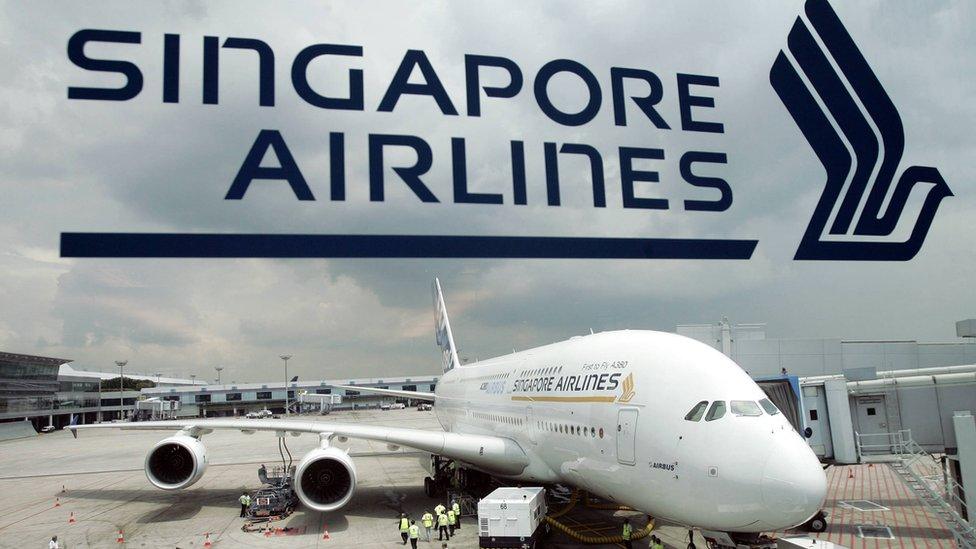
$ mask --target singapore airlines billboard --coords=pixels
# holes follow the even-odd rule
[[[70,135],[66,149],[48,157],[90,183],[65,197],[93,207],[57,228],[61,257],[298,257],[707,259],[748,260],[767,242],[775,260],[907,261],[918,256],[952,195],[967,192],[962,160],[942,152],[949,143],[925,124],[972,79],[963,74],[935,83],[918,73],[965,44],[949,39],[896,56],[885,41],[890,26],[922,43],[940,39],[877,6],[833,6],[825,0],[800,2],[649,2],[585,6],[573,3],[430,3],[334,2],[288,6],[275,3],[37,4],[46,42],[33,44],[30,55],[62,92],[41,102],[42,130]],[[110,219],[98,212],[124,203]]]

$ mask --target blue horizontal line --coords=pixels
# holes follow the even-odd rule
[[[749,259],[755,250],[758,240],[702,239],[495,236],[407,235],[279,234],[124,233],[65,232],[61,234],[61,257],[142,258],[529,258],[586,259]]]

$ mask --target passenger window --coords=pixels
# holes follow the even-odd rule
[[[780,413],[776,407],[768,398],[765,398],[759,401],[759,403],[766,412],[771,415],[775,415]]]
[[[706,421],[713,421],[719,419],[725,415],[726,411],[726,405],[724,401],[716,401],[712,403],[706,417]]]
[[[759,406],[754,401],[734,400],[730,402],[732,413],[737,416],[761,416],[762,412]]]
[[[700,420],[706,409],[709,401],[701,401],[694,406],[687,414],[684,419],[690,421],[696,422]]]

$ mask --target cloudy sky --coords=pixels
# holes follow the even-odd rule
[[[677,323],[715,322],[725,314],[734,322],[768,322],[770,336],[953,340],[955,320],[976,316],[973,170],[976,112],[976,10],[969,1],[835,3],[837,11],[898,107],[905,127],[906,147],[900,170],[913,165],[936,166],[956,195],[943,201],[921,253],[904,263],[796,262],[792,258],[823,187],[824,171],[769,84],[769,69],[803,3],[702,1],[586,3],[552,2],[190,2],[2,2],[0,37],[0,350],[72,358],[82,368],[98,369],[127,358],[135,371],[212,377],[214,365],[225,366],[224,379],[257,380],[277,375],[281,352],[295,355],[289,367],[304,379],[438,372],[440,359],[433,346],[430,282],[441,277],[461,355],[480,359],[596,330],[635,328],[672,330]],[[759,240],[749,261],[577,260],[61,259],[58,242],[63,231],[93,231],[431,234],[739,238]],[[603,91],[602,107],[592,123],[563,127],[543,116],[532,94],[532,82],[543,63],[562,58],[577,60],[595,73]],[[423,204],[387,169],[386,201],[370,203],[366,143],[369,133],[415,134],[432,145],[434,166],[424,179],[441,203]],[[136,62],[146,80],[141,94],[126,102],[68,100],[68,86],[119,86],[121,76],[84,71],[68,61],[67,39],[84,28],[141,31],[141,45],[91,44],[88,55]],[[299,202],[283,182],[256,181],[241,202],[222,199],[260,129],[280,130],[318,200]],[[365,71],[365,112],[325,110],[302,102],[290,82],[291,63],[299,51],[315,43],[362,45],[364,57],[322,60],[309,69],[309,83],[324,94],[342,95],[350,67]],[[275,51],[276,106],[259,108],[255,53],[221,49],[219,105],[201,104],[202,36],[259,38]],[[527,82],[515,99],[482,99],[482,117],[465,117],[464,54],[503,55],[519,64]],[[658,130],[630,104],[627,128],[613,125],[609,67],[652,70],[664,83],[660,112],[673,130]],[[391,114],[376,109],[406,50],[424,50],[461,116],[444,116],[431,98],[404,96]],[[603,154],[608,208],[593,208],[588,165],[578,157],[560,156],[562,207],[545,206],[543,142],[591,144]],[[735,202],[726,212],[683,212],[683,199],[715,199],[716,193],[681,183],[677,159],[686,150],[724,151],[729,164],[701,170],[728,180]],[[639,196],[669,198],[670,210],[623,209],[617,150],[620,146],[664,148],[666,159],[641,166],[660,172],[661,183],[641,183]],[[715,109],[699,110],[700,118],[724,123],[724,135],[681,131],[675,74],[679,72],[719,76]],[[453,204],[450,138],[466,137],[469,186],[473,191],[503,193],[503,205]],[[181,35],[180,103],[161,102],[164,33]],[[328,132],[346,134],[347,200],[329,201]],[[529,205],[512,205],[510,139],[525,141]],[[579,81],[562,74],[549,85],[556,106],[577,111],[585,100]],[[414,162],[410,152],[390,151],[387,166]],[[505,84],[504,74],[485,70],[485,83]]]

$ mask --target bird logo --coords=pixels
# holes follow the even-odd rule
[[[911,166],[902,170],[895,183],[905,144],[904,131],[899,113],[886,91],[827,0],[807,0],[804,11],[806,18],[798,16],[788,36],[787,47],[779,53],[770,71],[770,83],[826,170],[825,187],[794,257],[798,260],[857,260],[908,261],[920,250],[941,201],[953,193],[935,167]],[[912,215],[903,216],[908,199],[917,194],[925,197],[912,225]],[[898,234],[909,234],[907,241],[893,235],[898,228]]]
[[[629,373],[622,383],[622,393],[618,400],[619,403],[628,403],[635,397],[635,384],[632,373]]]

